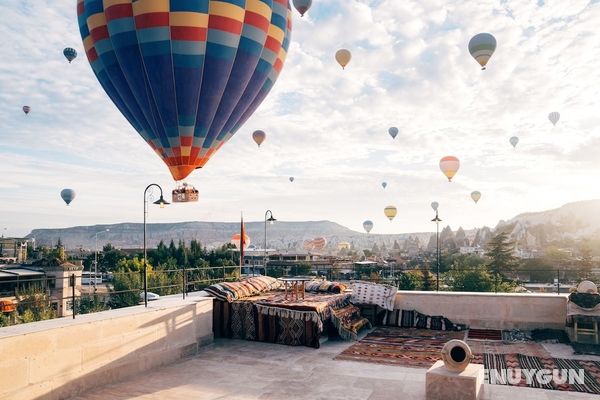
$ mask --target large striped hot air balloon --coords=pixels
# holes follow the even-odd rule
[[[453,156],[446,156],[441,159],[439,165],[441,170],[448,179],[449,183],[450,182],[460,167],[460,163],[459,159]]]
[[[325,247],[327,243],[327,240],[323,237],[317,237],[312,240],[313,248],[317,250],[323,250]]]
[[[273,86],[283,66],[290,40],[291,28],[291,9],[287,0],[77,0],[77,11],[80,30],[86,54],[96,76],[109,97],[142,137],[167,165],[175,180],[183,180],[195,169],[203,167],[208,161],[239,129],[263,101]]]
[[[394,219],[397,214],[397,209],[395,206],[391,205],[390,206],[386,206],[384,209],[384,213],[387,218],[391,221]]]
[[[470,39],[468,46],[469,51],[472,57],[481,65],[481,69],[485,70],[488,62],[495,50],[497,45],[496,38],[495,40],[494,36],[488,33],[479,33]]]

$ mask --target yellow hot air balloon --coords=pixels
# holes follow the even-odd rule
[[[460,166],[460,162],[458,158],[453,156],[444,156],[440,161],[439,165],[441,170],[448,179],[450,183],[458,170]]]
[[[351,53],[349,50],[345,49],[339,49],[335,54],[335,58],[336,60],[342,67],[344,69],[346,65],[350,62],[351,58]]]
[[[471,197],[476,204],[480,199],[481,197],[481,193],[478,191],[474,191],[471,193]]]
[[[385,206],[384,213],[385,215],[391,222],[397,214],[397,209],[395,206],[391,205],[386,207]]]

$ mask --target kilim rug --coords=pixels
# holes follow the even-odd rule
[[[469,329],[467,339],[486,340],[502,340],[502,334],[500,330],[482,329]]]
[[[339,354],[335,359],[340,360],[360,361],[365,362],[423,368],[428,368],[436,361],[441,359],[440,352],[444,344],[451,339],[464,339],[465,332],[424,330],[411,328],[379,327],[362,339]]]

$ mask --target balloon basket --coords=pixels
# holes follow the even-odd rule
[[[178,203],[197,202],[199,198],[199,191],[192,186],[187,185],[189,184],[184,183],[183,185],[176,188],[172,190],[172,203]]]

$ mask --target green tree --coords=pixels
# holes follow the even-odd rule
[[[453,291],[462,292],[489,292],[494,290],[494,277],[489,273],[485,267],[464,269],[459,267],[455,264],[448,273],[449,279],[448,280],[450,289]]]
[[[487,255],[489,259],[488,263],[489,271],[493,274],[495,282],[495,290],[498,291],[505,278],[505,274],[514,270],[517,265],[517,260],[513,253],[514,251],[514,243],[510,241],[507,232],[501,232],[493,237],[488,243],[486,256]]]
[[[421,277],[418,272],[412,272],[402,272],[398,277],[398,290],[416,290],[420,285],[420,281]]]
[[[430,271],[429,266],[423,265],[419,271],[421,276],[420,281],[420,285],[419,289],[425,291],[431,291],[436,290],[437,286],[436,282],[436,278]]]

